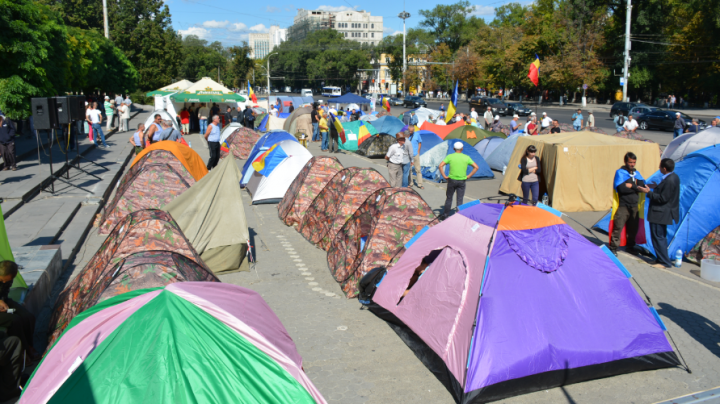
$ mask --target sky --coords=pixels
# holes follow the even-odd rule
[[[164,0],[170,9],[174,28],[183,36],[195,35],[210,42],[219,41],[226,46],[237,45],[247,40],[250,33],[266,33],[271,25],[278,25],[282,28],[287,28],[292,24],[298,8],[319,9],[330,11],[363,10],[368,11],[374,16],[383,16],[384,35],[391,35],[402,33],[402,20],[396,16],[405,8],[412,15],[407,21],[407,28],[416,27],[422,19],[418,10],[430,10],[438,3],[430,0],[418,0],[405,3],[397,0],[390,3],[386,0],[367,0],[360,3],[353,0],[338,0],[331,2],[324,0],[308,0],[301,2],[294,0],[277,0],[273,2],[221,2],[210,0]],[[471,3],[474,9],[474,15],[490,21],[494,16],[494,8],[510,2],[509,0],[479,0]]]

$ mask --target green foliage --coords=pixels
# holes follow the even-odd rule
[[[285,76],[284,84],[296,87],[320,86],[323,81],[327,85],[357,85],[358,79],[356,72],[360,69],[369,68],[372,48],[365,44],[345,39],[342,34],[334,30],[323,30],[310,33],[303,41],[284,42],[271,53],[271,77]]]
[[[485,25],[484,20],[471,15],[474,9],[471,5],[469,1],[462,0],[457,3],[449,5],[440,4],[431,10],[420,10],[420,14],[425,19],[420,22],[420,26],[427,29],[434,39],[437,44],[446,44],[453,52],[469,43],[477,29]]]
[[[229,48],[230,58],[228,72],[228,76],[232,78],[232,83],[234,87],[239,88],[246,86],[251,72],[255,66],[255,61],[250,58],[251,49],[247,43],[243,42],[242,46],[234,46]]]
[[[403,35],[394,35],[392,36],[386,36],[378,45],[378,50],[388,58],[388,71],[393,80],[397,82],[402,82],[403,56]],[[425,30],[421,29],[410,28],[406,33],[405,44],[407,58],[429,54],[431,49],[435,46],[432,34]]]

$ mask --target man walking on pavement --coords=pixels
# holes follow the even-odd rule
[[[624,157],[624,165],[616,171],[613,182],[613,189],[614,187],[610,227],[610,243],[609,248],[616,256],[618,247],[621,245],[621,233],[625,228],[626,236],[626,252],[636,255],[638,254],[634,249],[636,242],[636,238],[639,228],[639,221],[640,217],[639,202],[645,202],[639,199],[639,195],[643,192],[641,188],[645,185],[643,176],[635,169],[637,157],[633,152],[628,152]]]
[[[396,135],[396,140],[397,142],[390,146],[385,157],[389,174],[389,183],[391,187],[400,187],[402,183],[403,168],[402,170],[404,156],[407,152],[404,146],[405,144],[405,138],[402,132]]]
[[[662,177],[659,184],[650,183],[643,187],[637,187],[640,191],[646,193],[650,201],[647,218],[650,228],[652,244],[655,251],[656,259],[652,264],[668,267],[673,266],[668,254],[667,235],[667,226],[679,221],[680,178],[674,172],[675,162],[669,158],[661,159],[660,170]]]
[[[489,131],[493,124],[493,116],[492,109],[491,107],[487,107],[487,109],[483,116],[484,116],[485,125],[485,129]]]
[[[422,145],[422,138],[420,134],[415,132],[414,127],[408,128],[409,136],[409,140],[411,144],[412,148],[413,156],[413,165],[416,176],[416,183],[419,189],[424,189],[422,176],[421,169],[420,156]],[[412,186],[412,182],[409,178],[409,185]]]
[[[576,113],[574,113],[571,119],[572,119],[573,123],[573,127],[575,131],[579,131],[582,129],[584,121],[584,117],[582,113],[581,109],[578,109]]]
[[[93,136],[95,140],[95,145],[99,147],[108,148],[108,146],[105,140],[105,136],[102,130],[102,114],[98,107],[98,103],[93,101],[92,105],[92,109],[88,110],[86,117],[87,121],[91,125],[93,132]],[[102,145],[98,144],[98,135],[99,133]]]
[[[453,194],[457,193],[456,205],[459,206],[463,204],[466,182],[466,180],[472,177],[480,167],[468,156],[462,153],[463,149],[463,144],[457,141],[454,145],[455,153],[448,155],[441,163],[438,168],[441,175],[447,182],[446,199],[443,212],[439,219],[445,220],[449,215],[452,205]],[[449,175],[445,175],[445,166],[449,164]],[[472,166],[473,170],[467,175],[467,166]]]
[[[3,171],[11,170],[16,172],[15,143],[15,130],[14,126],[10,120],[1,115],[0,116],[0,155],[3,159],[4,165]]]
[[[674,133],[673,138],[677,138],[678,136],[682,135],[685,129],[686,125],[686,123],[682,117],[680,112],[676,112],[676,118],[674,126]]]
[[[210,155],[207,165],[208,171],[212,170],[217,164],[219,160],[220,144],[221,133],[220,128],[220,117],[216,114],[212,119],[212,123],[208,127],[204,136],[207,141]]]
[[[638,125],[637,121],[633,119],[633,115],[629,115],[628,118],[623,125],[623,129],[628,132],[633,133],[635,133],[638,127]]]
[[[124,102],[123,98],[121,94],[116,94],[116,96],[114,100],[115,102],[115,106],[117,110],[118,113],[116,114],[118,118],[117,125],[115,126],[119,127],[121,124],[121,117],[119,111],[121,106]]]
[[[593,111],[589,111],[589,114],[587,122],[586,128],[591,128],[595,127],[595,119],[593,113]]]
[[[546,129],[552,125],[552,119],[549,117],[548,116],[546,112],[542,112],[541,130],[545,130]]]

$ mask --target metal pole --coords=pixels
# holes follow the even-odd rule
[[[410,13],[404,11],[397,16],[403,20],[403,68],[402,72],[403,78],[403,96],[407,96],[407,90],[405,80],[405,74],[407,66],[406,49],[406,19],[410,17]]]
[[[623,101],[628,102],[628,98],[627,91],[628,87],[629,69],[630,62],[631,58],[629,53],[631,48],[630,34],[631,30],[631,8],[632,10],[631,0],[627,0],[626,24],[625,45],[624,60],[623,79]]]
[[[269,97],[271,93],[270,90],[270,55],[268,55],[267,58],[267,82],[268,100],[268,104],[270,101]],[[269,107],[270,107],[269,103],[268,106]]]
[[[103,0],[103,7],[104,27],[104,33],[105,37],[109,39],[108,15],[107,8],[107,0]]]

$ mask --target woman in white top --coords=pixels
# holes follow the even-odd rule
[[[533,144],[527,147],[525,154],[521,159],[520,166],[521,171],[517,179],[522,183],[521,187],[523,195],[523,203],[527,204],[532,200],[531,204],[535,204],[539,198],[539,179],[538,175],[541,170],[541,163],[540,158],[536,156],[537,149]],[[529,199],[529,196],[532,191],[532,199]]]

